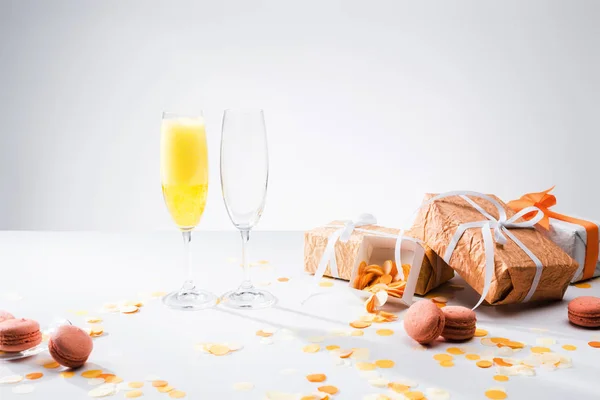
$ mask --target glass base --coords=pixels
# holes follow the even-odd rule
[[[221,304],[229,308],[236,309],[262,309],[270,307],[277,303],[277,299],[274,295],[267,291],[250,286],[251,287],[240,287],[239,289],[225,293],[221,298]]]
[[[188,290],[181,290],[170,293],[163,297],[162,302],[167,306],[174,309],[191,311],[200,310],[213,307],[217,302],[217,296],[207,291],[195,289]]]

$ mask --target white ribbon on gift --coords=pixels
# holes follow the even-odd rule
[[[515,236],[508,230],[512,228],[531,228],[543,218],[543,213],[539,208],[531,206],[522,210],[509,219],[507,219],[506,211],[498,201],[491,197],[481,193],[469,191],[453,191],[438,195],[423,203],[417,211],[423,207],[441,199],[454,196],[460,196],[484,216],[486,220],[470,222],[459,225],[446,250],[443,259],[448,265],[456,247],[462,236],[467,229],[477,228],[481,229],[484,242],[485,260],[486,260],[485,269],[484,286],[479,300],[473,309],[477,308],[485,299],[489,291],[495,270],[494,253],[494,242],[498,244],[503,245],[507,243],[506,235],[511,239],[529,256],[536,266],[536,272],[529,291],[523,302],[529,301],[535,292],[541,277],[543,266],[540,260]],[[481,207],[467,196],[485,199],[495,206],[499,216],[497,220]],[[535,217],[527,221],[517,222],[522,216],[532,212],[536,212]],[[403,240],[400,236],[399,241]]]
[[[395,254],[395,260],[398,265],[402,265],[401,245],[403,240],[412,241],[419,244],[420,240],[409,237],[402,237],[404,231],[401,229],[397,235],[360,228],[361,226],[376,225],[378,220],[371,214],[366,213],[360,215],[356,221],[348,220],[342,225],[334,224],[325,226],[327,227],[339,228],[331,233],[327,240],[327,244],[314,275],[313,282],[310,293],[303,301],[304,302],[313,295],[314,290],[318,285],[323,277],[328,264],[329,264],[331,276],[335,278],[339,278],[339,273],[335,253],[335,246],[338,241],[345,243],[349,240],[354,231],[365,233],[371,236],[394,238],[396,239]],[[403,303],[408,305],[412,304],[413,297],[421,267],[422,262],[415,263],[415,260],[422,260],[424,253],[422,246],[417,246],[411,262],[411,269],[408,277],[403,277],[407,282],[401,299]]]

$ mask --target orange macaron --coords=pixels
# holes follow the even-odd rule
[[[66,367],[73,368],[78,368],[84,365],[93,349],[93,342],[89,335],[84,331],[76,326],[68,325],[63,325],[58,328],[51,336],[48,343],[48,349],[53,359],[60,364]]]
[[[18,352],[27,350],[36,346],[41,343],[42,337],[39,324],[33,320],[22,318],[9,318],[0,323],[0,350],[6,352]]]
[[[440,308],[430,300],[421,300],[411,305],[404,318],[404,327],[407,334],[416,341],[421,344],[429,344],[439,337],[442,333],[445,323],[445,317]]]
[[[476,330],[476,315],[474,311],[468,308],[460,306],[447,306],[442,309],[445,317],[445,326],[441,335],[448,341],[465,341],[473,338]]]
[[[568,307],[568,318],[571,323],[575,325],[587,328],[600,328],[600,298],[591,296],[581,296],[583,297],[578,297],[569,302]]]

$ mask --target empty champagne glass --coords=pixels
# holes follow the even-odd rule
[[[187,310],[198,310],[216,305],[217,297],[209,292],[196,288],[192,275],[192,267],[190,246],[192,231],[199,222],[205,208],[208,190],[208,155],[204,120],[201,114],[192,116],[169,113],[163,113],[161,133],[161,180],[164,199],[168,210],[172,218],[182,233],[184,245],[184,259],[183,263],[188,277],[180,289],[169,294],[163,298],[163,303],[172,308]]]
[[[268,180],[268,150],[264,114],[262,110],[226,110],[223,117],[222,126],[220,172],[223,199],[231,221],[240,232],[242,240],[242,255],[244,275],[243,281],[238,288],[223,295],[222,304],[228,307],[238,309],[258,309],[272,306],[276,301],[276,297],[267,291],[255,288],[252,283],[250,277],[248,254],[248,243],[251,229],[258,223],[264,209]]]

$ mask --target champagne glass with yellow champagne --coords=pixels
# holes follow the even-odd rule
[[[161,138],[161,180],[164,199],[168,210],[172,218],[182,233],[184,245],[184,263],[187,274],[187,278],[180,289],[167,295],[163,299],[163,303],[172,308],[187,310],[197,310],[215,306],[217,297],[212,293],[196,288],[192,275],[192,267],[190,247],[192,230],[198,225],[205,208],[208,189],[208,161],[206,137],[204,120],[202,115],[191,116],[165,112],[162,117]]]

